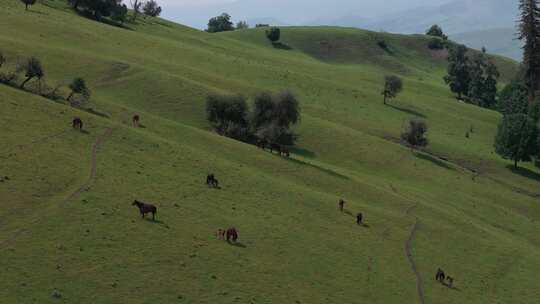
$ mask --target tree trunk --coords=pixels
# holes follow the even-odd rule
[[[518,169],[518,160],[516,160],[518,159],[514,160],[514,168],[517,169]]]
[[[25,4],[25,10],[28,11],[28,4]]]
[[[20,86],[21,89],[24,89],[25,84],[33,78],[34,77],[27,77],[27,79],[23,81],[23,82]]]
[[[387,93],[383,94],[384,98],[384,101],[383,101],[386,106],[387,102],[387,94],[385,94]]]

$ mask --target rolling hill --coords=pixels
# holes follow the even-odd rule
[[[18,1],[0,0],[0,49],[8,59],[8,67],[25,57],[36,56],[42,60],[48,85],[64,83],[76,76],[84,76],[93,91],[90,113],[0,84],[0,202],[0,284],[0,303],[514,303],[530,303],[537,292],[537,274],[540,270],[540,207],[538,203],[540,171],[529,163],[516,170],[493,153],[493,139],[500,114],[456,101],[442,81],[445,68],[444,52],[432,52],[427,49],[428,38],[420,35],[398,35],[331,27],[283,27],[281,48],[273,47],[264,36],[264,28],[212,35],[161,19],[147,18],[121,29],[77,16],[61,0],[39,3],[26,12]],[[212,133],[205,119],[204,102],[208,93],[233,93],[251,97],[263,90],[278,90],[286,88],[295,92],[302,104],[302,123],[295,129],[300,138],[289,160]],[[412,151],[397,142],[405,120],[416,117],[428,121],[430,144],[426,151]],[[380,90],[384,75],[399,74],[405,81],[405,92],[388,106],[383,105]],[[158,206],[157,221],[142,220],[131,203],[135,199],[152,202]],[[235,225],[240,231],[240,242],[234,245],[215,239],[216,229]],[[453,290],[432,280],[439,266],[456,279]],[[513,60],[494,56],[507,81],[518,68]],[[215,173],[223,188],[209,189],[203,181],[209,172]],[[74,115],[84,119],[86,133],[70,128]],[[365,214],[366,226],[357,226],[353,215],[360,211]],[[143,127],[134,128],[129,118],[139,113]],[[339,198],[347,200],[344,214],[337,210]],[[376,42],[382,39],[390,46],[382,50]],[[464,136],[472,128],[471,138]]]

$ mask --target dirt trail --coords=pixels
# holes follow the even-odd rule
[[[90,188],[95,179],[97,172],[97,154],[103,143],[106,139],[110,137],[115,129],[113,128],[108,128],[105,133],[98,137],[94,143],[91,148],[90,162],[90,166],[89,175],[85,182],[78,189],[71,193],[64,199],[61,201],[61,205],[65,205],[77,197],[82,193]],[[44,217],[40,217],[26,225],[27,227],[16,230],[12,235],[12,236],[3,241],[0,241],[0,248],[7,244],[14,240],[22,234],[30,231],[29,227],[36,224],[40,222]]]
[[[409,261],[411,265],[412,270],[416,277],[416,281],[417,291],[420,303],[423,304],[425,303],[425,300],[423,286],[423,280],[421,275],[417,268],[417,266],[414,260],[412,253],[412,243],[416,235],[420,222],[419,218],[415,216],[415,223],[410,233],[409,237],[405,243],[405,252]],[[406,210],[406,215],[410,215],[417,206],[418,205],[414,205]]]

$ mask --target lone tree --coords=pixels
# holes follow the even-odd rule
[[[445,35],[442,29],[439,25],[435,24],[436,25],[432,25],[426,32],[426,35],[438,37],[442,38],[443,40],[447,40],[448,37]]]
[[[208,27],[206,31],[210,33],[213,33],[227,31],[233,31],[234,29],[233,23],[231,21],[231,17],[228,13],[223,13],[222,15],[215,17],[211,18],[208,23]]]
[[[470,79],[469,62],[467,55],[466,57],[467,49],[464,45],[457,45],[450,48],[448,60],[448,66],[447,70],[448,74],[444,77],[444,81],[448,84],[452,92],[456,93],[458,95],[457,99],[462,100],[464,96],[468,96],[469,83]]]
[[[398,76],[392,75],[387,75],[389,76],[385,76],[385,81],[384,88],[381,94],[384,96],[384,104],[386,104],[388,99],[390,99],[394,98],[401,92],[403,88],[403,84],[402,80]]]
[[[424,147],[428,145],[428,140],[426,136],[428,129],[427,125],[425,121],[413,119],[409,121],[407,128],[406,126],[401,135],[401,139],[405,142],[412,148]]]
[[[76,94],[80,94],[86,98],[89,98],[91,94],[89,89],[88,88],[84,79],[80,77],[76,77],[69,85],[70,90],[71,88],[71,92],[67,99],[69,101],[71,101],[72,97]]]
[[[523,51],[523,62],[525,73],[526,84],[529,92],[529,103],[534,103],[534,102],[540,79],[540,10],[538,0],[520,0],[520,6],[521,14],[519,22],[519,39],[524,42]]]
[[[146,16],[157,17],[161,14],[162,10],[162,9],[155,0],[151,0],[147,2],[146,2],[143,7],[143,11]]]
[[[526,115],[522,114],[512,114],[504,117],[501,123],[499,124],[497,134],[495,138],[495,152],[505,159],[509,159],[514,161],[514,167],[518,169],[518,162],[524,161],[525,162],[531,161],[531,158],[537,151],[538,146],[537,141],[538,130],[533,120]]]
[[[22,3],[25,4],[25,10],[28,10],[28,7],[31,6],[35,4],[37,0],[21,0]]]
[[[27,82],[34,78],[40,79],[44,77],[44,71],[39,60],[35,57],[31,57],[25,62],[21,68],[25,73],[25,75],[26,79],[21,83],[20,88],[23,89]]]
[[[276,27],[271,27],[273,28],[268,29],[265,31],[266,35],[267,38],[273,43],[275,43],[280,40],[281,33],[280,28]]]

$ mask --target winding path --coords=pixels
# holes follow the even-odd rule
[[[415,216],[415,223],[410,233],[409,237],[405,243],[405,252],[409,261],[411,265],[412,270],[416,277],[416,281],[417,291],[420,303],[423,304],[425,303],[425,300],[423,286],[423,280],[412,254],[412,243],[416,235],[420,222],[419,218]],[[407,209],[406,214],[410,215],[413,210],[418,206],[416,204],[411,207]]]
[[[87,179],[78,189],[71,193],[63,200],[62,199],[61,205],[65,205],[77,197],[83,192],[88,190],[94,182],[97,172],[97,154],[103,143],[108,137],[110,137],[115,129],[116,128],[110,128],[106,129],[105,133],[98,137],[95,142],[91,147],[90,164],[90,168],[89,175]],[[44,217],[40,217],[30,222],[25,228],[21,228],[15,231],[10,237],[3,241],[0,241],[0,247],[6,245],[24,233],[29,232],[30,228],[29,227],[36,224],[40,222]],[[47,137],[50,138],[51,136]]]

